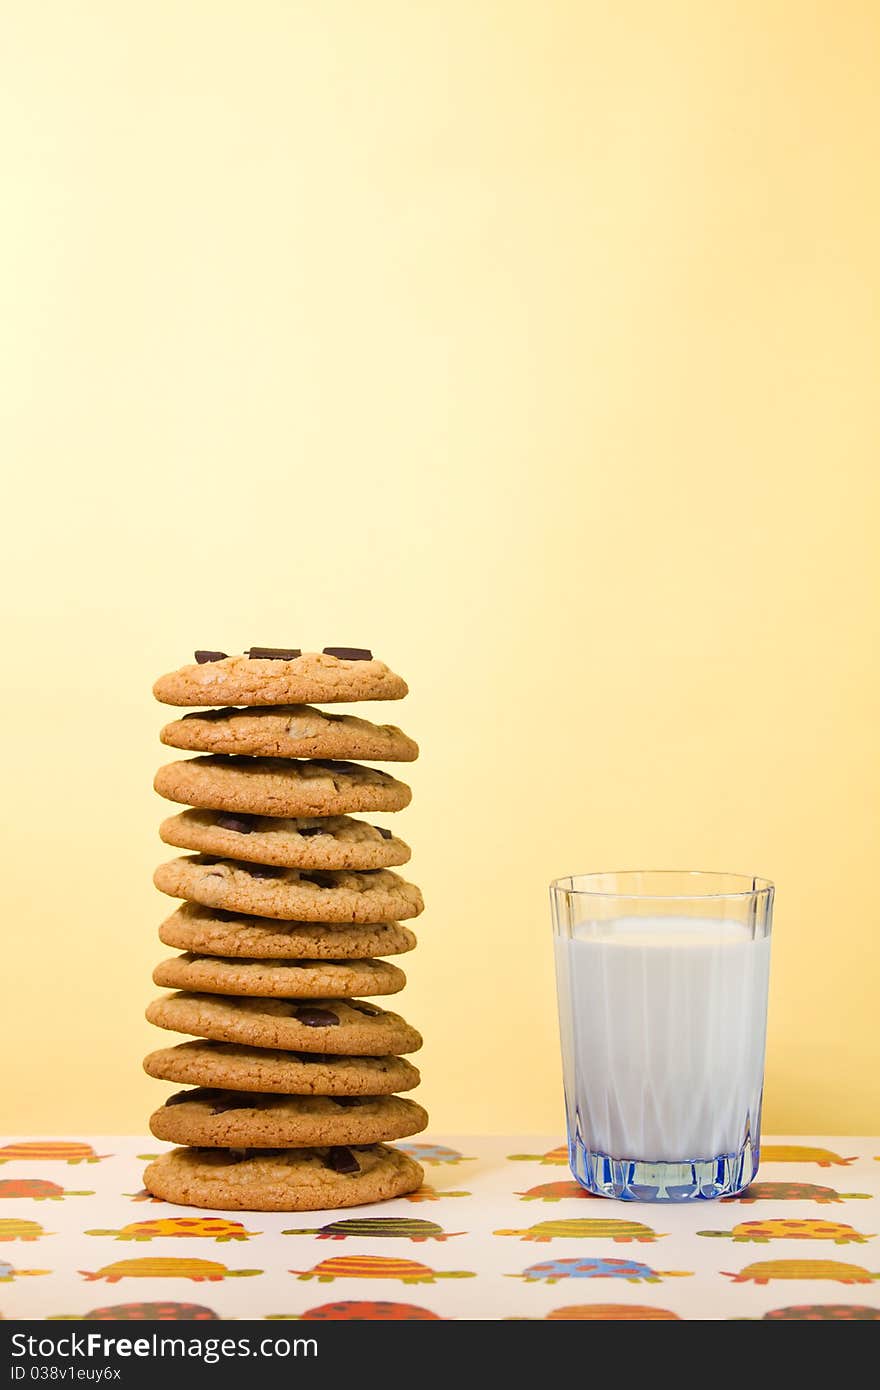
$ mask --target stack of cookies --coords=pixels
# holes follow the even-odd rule
[[[153,785],[163,797],[190,807],[164,820],[159,833],[165,842],[190,853],[159,866],[156,887],[184,903],[159,927],[161,942],[182,952],[159,964],[152,979],[173,990],[146,1010],[151,1023],[195,1038],[149,1054],[144,1068],[154,1078],[195,1087],[172,1095],[150,1118],[153,1135],[181,1145],[149,1165],[144,1180],[149,1192],[171,1202],[207,1208],[293,1211],[345,1207],[399,1196],[420,1187],[423,1171],[407,1154],[382,1142],[419,1133],[428,1121],[423,1107],[400,1095],[419,1084],[418,1070],[403,1056],[419,1049],[422,1038],[402,1017],[360,997],[396,994],[406,984],[404,972],[387,958],[413,950],[417,940],[404,922],[423,911],[421,894],[393,870],[409,860],[410,848],[387,829],[349,814],[397,811],[410,803],[410,787],[388,774],[351,759],[402,763],[417,758],[418,746],[398,728],[311,707],[320,704],[403,698],[407,684],[367,650],[339,648],[304,654],[298,650],[254,648],[244,655],[197,651],[195,663],[159,679],[153,692],[164,704],[202,707],[166,725],[162,743],[197,755],[161,767]]]

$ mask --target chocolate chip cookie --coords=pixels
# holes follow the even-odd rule
[[[166,844],[210,855],[278,866],[305,869],[338,869],[361,870],[400,866],[410,859],[410,848],[387,829],[345,816],[288,818],[263,816],[199,809],[188,810],[166,819],[160,826],[160,836]]]
[[[419,1164],[399,1150],[378,1144],[354,1150],[344,1146],[309,1149],[227,1150],[175,1149],[151,1163],[144,1174],[144,1186],[155,1196],[172,1203],[221,1210],[282,1211],[326,1210],[390,1199],[419,1189],[425,1176]]]
[[[341,960],[380,957],[406,953],[416,946],[416,937],[408,928],[397,922],[360,925],[338,925],[319,923],[288,922],[233,914],[188,902],[181,905],[159,928],[159,937],[164,944],[201,955],[257,959]]]

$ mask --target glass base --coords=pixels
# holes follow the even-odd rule
[[[678,1202],[715,1199],[733,1195],[745,1189],[753,1180],[758,1170],[759,1146],[748,1136],[737,1153],[719,1155],[715,1158],[676,1162],[655,1162],[616,1159],[586,1148],[578,1135],[570,1136],[568,1148],[571,1171],[578,1183],[594,1195],[623,1200],[646,1202]]]

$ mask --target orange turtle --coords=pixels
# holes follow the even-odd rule
[[[157,1237],[188,1237],[212,1239],[219,1243],[234,1241],[244,1241],[261,1232],[250,1232],[239,1222],[221,1218],[203,1217],[193,1218],[173,1217],[131,1223],[117,1230],[109,1229],[89,1229],[83,1233],[92,1236],[112,1236],[119,1240],[149,1241]]]
[[[96,1272],[78,1271],[88,1281],[103,1279],[112,1284],[126,1277],[165,1278],[186,1278],[194,1282],[219,1281],[228,1277],[248,1277],[262,1274],[262,1270],[229,1270],[223,1264],[199,1259],[166,1257],[162,1258],[142,1258],[117,1262],[104,1267]]]
[[[791,1145],[767,1145],[760,1148],[760,1162],[814,1162],[820,1167],[845,1166],[855,1161],[855,1157],[844,1158],[829,1150],[818,1147]]]
[[[433,1283],[437,1279],[475,1277],[471,1271],[436,1271],[423,1264],[409,1260],[377,1256],[352,1256],[332,1257],[320,1262],[309,1271],[289,1270],[301,1280],[316,1278],[319,1282],[330,1282],[338,1278],[383,1278],[394,1279],[406,1284],[423,1283]]]
[[[76,1142],[48,1141],[29,1141],[8,1144],[0,1148],[0,1163],[21,1160],[49,1160],[64,1161],[72,1165],[84,1162],[95,1163],[111,1155],[96,1155],[91,1145]]]
[[[382,1301],[345,1301],[319,1305],[300,1314],[267,1315],[267,1320],[445,1320],[439,1315],[420,1306]]]
[[[601,1200],[597,1195],[588,1191],[575,1181],[559,1181],[541,1184],[532,1187],[523,1192],[518,1192],[514,1194],[524,1200],[540,1200],[544,1202],[554,1202],[569,1198],[578,1199]]]
[[[764,1285],[775,1279],[829,1280],[846,1284],[864,1284],[880,1279],[880,1273],[871,1273],[858,1265],[826,1260],[783,1260],[758,1262],[747,1266],[738,1273],[720,1271],[736,1283],[749,1282]]]
[[[838,1244],[855,1243],[864,1243],[873,1237],[858,1232],[849,1224],[818,1220],[777,1220],[751,1221],[736,1224],[731,1231],[707,1230],[696,1232],[700,1236],[729,1238],[738,1243],[752,1242],[766,1243],[774,1239],[796,1239],[831,1240]]]
[[[569,1160],[568,1150],[567,1146],[563,1145],[541,1154],[522,1154],[508,1155],[509,1161],[535,1161],[547,1165],[567,1165]]]

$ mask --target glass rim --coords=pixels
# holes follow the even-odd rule
[[[559,877],[550,882],[550,893],[596,898],[662,902],[677,902],[772,897],[775,891],[774,881],[760,876],[709,870],[654,869],[647,870],[596,871]],[[626,888],[626,880],[639,880],[647,877],[681,881],[714,882],[740,883],[744,886],[724,891],[712,891],[708,886],[689,892],[650,893]],[[614,888],[579,886],[608,880],[618,880],[618,886]]]

